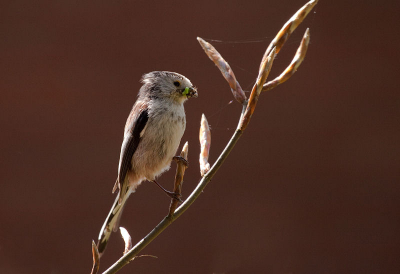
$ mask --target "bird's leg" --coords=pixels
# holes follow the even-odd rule
[[[178,163],[179,162],[183,163],[186,167],[187,168],[189,164],[187,160],[181,156],[174,156],[173,159],[174,160]]]
[[[157,181],[153,180],[152,182],[154,183],[160,188],[170,197],[173,199],[174,199],[182,203],[183,202],[180,197],[181,195],[177,193],[173,192],[167,190],[158,183]]]

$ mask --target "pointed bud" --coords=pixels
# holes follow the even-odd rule
[[[201,124],[200,129],[199,137],[201,150],[200,155],[199,161],[200,163],[200,170],[201,176],[204,176],[210,169],[210,165],[208,162],[209,153],[211,142],[211,134],[209,125],[207,120],[204,114],[202,114]]]
[[[130,237],[129,233],[124,227],[120,227],[120,232],[125,244],[125,248],[123,254],[125,254],[132,248],[132,244],[131,235]]]

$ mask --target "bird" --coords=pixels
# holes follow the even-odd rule
[[[198,97],[197,89],[188,78],[175,72],[163,71],[153,71],[142,76],[141,81],[142,85],[139,91],[138,96],[126,121],[118,168],[118,175],[112,192],[114,193],[118,190],[117,196],[99,234],[97,246],[100,256],[103,254],[112,232],[117,231],[122,212],[128,198],[143,181],[147,180],[155,183],[174,199],[180,200],[178,194],[165,190],[155,179],[169,169],[172,159],[186,161],[175,155],[186,127],[186,118],[183,103],[192,97]]]

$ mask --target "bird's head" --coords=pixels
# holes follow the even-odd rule
[[[140,91],[140,96],[147,96],[155,98],[169,98],[180,103],[182,103],[189,98],[194,97],[198,97],[197,89],[193,85],[188,78],[180,74],[174,72],[162,71],[155,71],[143,75],[141,82],[144,83]]]

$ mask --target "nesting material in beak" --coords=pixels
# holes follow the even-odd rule
[[[198,97],[197,88],[195,87],[190,87],[192,88],[186,87],[185,90],[185,92],[187,96],[187,98],[191,98],[192,97],[196,98]]]

